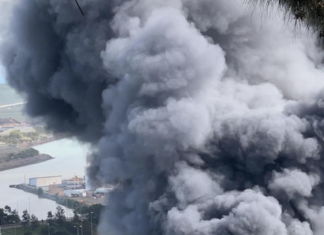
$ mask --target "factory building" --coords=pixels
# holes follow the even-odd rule
[[[74,190],[72,189],[67,189],[69,190],[64,190],[64,194],[68,197],[85,197],[87,196],[86,191],[85,189]]]
[[[80,177],[75,176],[72,178],[67,180],[63,180],[62,183],[62,187],[66,189],[84,189],[85,187],[85,183],[84,178],[80,178]]]
[[[42,177],[30,178],[29,181],[29,185],[37,188],[40,187],[48,186],[53,185],[58,185],[62,184],[62,176],[50,176],[46,177]]]
[[[106,187],[104,188],[97,188],[94,192],[95,195],[105,195],[109,194],[109,192],[113,190],[113,187]]]

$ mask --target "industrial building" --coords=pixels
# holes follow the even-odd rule
[[[85,197],[87,196],[86,191],[85,189],[74,190],[68,189],[69,190],[64,190],[64,194],[68,197]]]
[[[103,188],[97,188],[94,192],[95,195],[106,195],[111,191],[113,190],[113,187],[107,187]]]
[[[84,178],[81,178],[76,176],[72,178],[67,180],[63,180],[62,183],[62,187],[66,189],[84,189],[85,187],[85,183]]]
[[[30,178],[29,181],[29,185],[37,188],[39,187],[43,187],[53,185],[58,185],[62,184],[62,177],[61,175],[59,176],[54,176],[40,177]]]

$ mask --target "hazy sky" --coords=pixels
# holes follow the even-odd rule
[[[0,64],[0,84],[5,83],[5,74],[3,69]]]
[[[11,6],[15,1],[7,0],[0,0],[0,8],[3,9],[3,12],[0,17],[0,43],[5,34],[6,25],[7,25],[10,12]],[[0,63],[0,84],[5,83],[5,75],[3,67],[2,67]]]

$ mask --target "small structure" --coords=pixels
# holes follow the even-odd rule
[[[67,189],[69,190],[64,190],[64,194],[68,197],[85,197],[87,196],[86,191],[85,189],[75,190]]]
[[[72,178],[67,180],[63,180],[62,183],[62,187],[64,187],[66,189],[84,189],[85,187],[85,183],[84,178],[80,178],[76,176]]]
[[[58,185],[62,184],[62,176],[49,176],[45,177],[40,177],[30,178],[29,181],[29,185],[37,188],[39,187],[43,187],[53,185]]]
[[[107,188],[109,187],[104,187],[106,188],[97,188],[94,192],[95,195],[100,195],[104,196],[108,194],[110,194],[108,193],[114,189],[111,187]]]

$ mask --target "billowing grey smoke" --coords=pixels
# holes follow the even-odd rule
[[[90,160],[91,165],[88,171],[94,183],[119,183],[109,198],[109,204],[102,216],[99,230],[101,234],[128,235],[319,235],[324,234],[324,197],[323,172],[324,109],[322,90],[324,86],[323,54],[317,46],[314,39],[302,27],[296,37],[292,24],[284,22],[282,12],[274,7],[270,15],[262,16],[262,10],[249,8],[239,0],[78,0],[86,16],[81,15],[74,1],[46,0],[19,0],[15,7],[8,35],[1,48],[1,57],[11,85],[28,97],[26,112],[32,116],[41,118],[53,131],[70,133],[93,144],[95,151]]]

